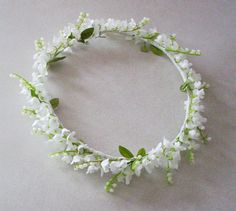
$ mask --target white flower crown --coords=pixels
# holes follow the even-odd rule
[[[140,175],[143,168],[150,174],[154,167],[160,167],[164,169],[166,173],[167,182],[172,184],[172,170],[178,168],[181,155],[181,151],[187,151],[188,158],[192,163],[194,160],[194,155],[193,151],[198,148],[200,142],[206,143],[211,139],[204,133],[205,128],[203,125],[207,120],[200,114],[205,108],[200,104],[205,95],[205,91],[208,87],[207,83],[201,82],[201,77],[192,68],[192,64],[186,59],[186,55],[200,56],[200,51],[180,47],[177,43],[175,34],[169,35],[159,33],[154,29],[148,30],[142,29],[150,20],[144,17],[138,24],[132,19],[129,21],[124,21],[109,19],[107,21],[88,19],[88,13],[81,13],[75,24],[70,24],[60,31],[58,35],[54,37],[52,43],[45,45],[43,38],[35,41],[36,53],[34,56],[35,61],[33,66],[35,70],[32,74],[32,83],[16,73],[10,75],[19,79],[22,93],[27,97],[28,106],[23,108],[23,113],[27,114],[34,118],[33,128],[33,132],[45,135],[52,141],[60,145],[64,150],[51,154],[51,156],[62,156],[62,160],[73,166],[75,170],[87,168],[87,173],[93,173],[100,171],[102,175],[109,172],[113,174],[111,178],[105,185],[105,190],[112,193],[118,182],[124,182],[128,185],[133,175],[141,176]],[[108,32],[124,34],[137,42],[141,47],[141,51],[146,52],[150,51],[158,56],[166,55],[176,67],[180,73],[183,80],[180,90],[187,93],[187,99],[185,103],[186,116],[183,124],[177,136],[171,141],[165,139],[148,152],[142,147],[135,155],[123,146],[119,146],[119,151],[122,157],[115,157],[96,150],[90,147],[80,139],[75,138],[75,132],[64,128],[64,127],[53,110],[59,105],[59,98],[50,98],[44,86],[50,65],[66,58],[64,52],[70,50],[72,46],[78,42],[87,43],[90,39],[103,37]]]

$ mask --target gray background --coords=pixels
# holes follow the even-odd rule
[[[236,1],[213,0],[209,1],[201,0],[172,1],[168,0],[156,1],[101,1],[12,1],[0,0],[0,129],[1,133],[0,144],[0,210],[160,210],[236,210],[236,205],[236,131],[236,76],[235,72],[236,38]],[[20,109],[26,100],[19,93],[18,82],[8,78],[10,72],[19,72],[29,79],[31,75],[32,57],[34,50],[33,41],[41,36],[50,41],[53,35],[68,22],[74,22],[81,11],[88,11],[92,18],[108,18],[127,19],[133,17],[136,21],[145,16],[152,19],[150,26],[156,26],[159,31],[169,33],[176,33],[179,41],[183,46],[202,49],[203,56],[191,59],[196,70],[202,74],[204,80],[211,84],[205,103],[208,120],[207,129],[213,140],[209,145],[203,146],[196,154],[196,166],[191,166],[183,159],[181,166],[174,178],[175,183],[172,187],[165,184],[162,171],[156,170],[150,175],[145,173],[139,178],[133,180],[130,186],[120,185],[114,194],[108,194],[102,189],[107,178],[102,178],[98,175],[87,176],[84,172],[75,172],[58,159],[49,159],[47,155],[54,150],[52,145],[47,143],[44,137],[30,135],[32,120],[20,115]],[[181,82],[180,77],[175,69],[166,58],[158,58],[153,55],[141,53],[132,43],[113,36],[106,39],[96,40],[87,47],[79,46],[66,61],[53,67],[49,77],[49,89],[52,96],[61,98],[61,104],[58,113],[65,126],[76,131],[93,147],[116,155],[119,143],[134,151],[143,146],[150,148],[156,145],[163,137],[174,138],[184,118],[183,102],[186,96],[177,90]]]

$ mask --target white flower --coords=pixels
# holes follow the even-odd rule
[[[29,102],[29,103],[33,110],[34,109],[38,109],[40,106],[40,100],[39,102],[38,98],[34,97],[30,99]]]
[[[153,149],[149,151],[148,154],[148,159],[152,160],[156,159],[156,155],[157,157],[156,153],[157,154],[155,149]]]
[[[196,111],[200,111],[203,112],[204,110],[204,106],[202,105],[196,104],[192,106],[192,109]]]
[[[139,177],[141,173],[141,171],[143,167],[141,164],[137,166],[135,170],[136,177],[137,175]]]
[[[190,143],[191,148],[190,146],[190,148],[194,150],[200,149],[199,148],[200,146],[201,145],[193,141],[191,142]]]
[[[196,81],[198,82],[194,82],[194,86],[196,89],[200,89],[202,86],[202,85],[201,81]]]
[[[127,162],[126,160],[123,160],[119,161],[112,161],[110,164],[110,170],[111,170],[113,174],[115,174],[119,172],[126,167],[127,167]]]
[[[173,41],[172,46],[171,44],[171,48],[174,50],[177,50],[179,48],[179,44],[178,46],[177,42]]]
[[[146,156],[142,161],[142,164],[145,169],[149,174],[153,171],[154,167],[153,163],[149,160],[148,159]]]
[[[171,41],[169,37],[165,34],[160,34],[160,36],[159,34],[155,40],[155,42],[156,42],[160,45],[166,48],[167,47],[171,46]]]
[[[157,159],[160,167],[165,168],[168,166],[168,162],[165,156],[162,155]]]
[[[197,130],[195,129],[191,129],[193,130],[189,130],[189,137],[192,139],[198,139],[199,138],[199,134]]]
[[[70,132],[71,131],[65,128],[64,127],[61,131],[61,136],[63,137],[64,136],[68,136]]]
[[[186,57],[182,54],[175,54],[174,59],[175,57],[176,62],[179,62],[185,58]]]
[[[73,141],[71,142],[76,141],[76,138],[74,137],[75,135],[75,131],[71,131],[73,132],[69,133],[68,137],[67,135],[67,140],[69,141]]]
[[[198,98],[203,99],[205,95],[205,93],[204,89],[196,90],[194,89],[193,93],[198,97]]]
[[[85,161],[88,162],[96,160],[95,159],[94,155],[90,154],[91,155],[86,155],[84,158]]]
[[[58,129],[59,125],[58,119],[56,118],[50,118],[49,122],[49,126],[51,130],[55,130]]]
[[[128,30],[132,30],[136,27],[136,23],[132,18],[128,24]]]
[[[192,100],[192,103],[197,104],[199,104],[201,101],[202,100],[198,97],[194,97]]]
[[[39,120],[35,120],[32,125],[33,129],[37,129],[36,130],[40,128],[41,128],[42,124],[41,123]]]
[[[87,148],[88,147],[87,144],[80,144],[77,149],[79,150],[77,151],[82,151],[82,150]]]
[[[28,88],[26,88],[23,84],[19,83],[21,84],[19,85],[21,89],[20,93],[26,96],[26,99],[27,101],[31,99],[31,93]]]
[[[68,164],[70,164],[72,160],[72,157],[70,156],[63,156],[61,160],[67,163]]]
[[[71,164],[78,163],[79,163],[84,160],[83,159],[81,156],[77,155],[73,157]]]
[[[102,161],[101,164],[103,172],[108,173],[106,172],[110,172],[109,171],[110,164],[109,159],[106,159]]]
[[[178,167],[180,159],[180,153],[179,152],[175,152],[173,155],[173,160],[170,160],[169,163],[169,167],[173,169],[178,169]]]
[[[76,150],[77,148],[78,147],[71,142],[68,142],[67,140],[66,145],[67,145],[66,150]]]
[[[164,137],[163,139],[163,143],[164,147],[169,148],[173,147],[172,146],[172,143]]]
[[[49,116],[51,112],[47,104],[45,103],[41,103],[40,107],[39,107],[37,115],[41,117],[48,116]]]
[[[157,153],[160,153],[162,149],[162,143],[161,142],[159,143],[158,144],[155,149]]]
[[[130,182],[134,173],[133,172],[130,168],[126,168],[123,173],[125,174],[125,183],[126,185],[130,184]]]
[[[181,68],[186,69],[191,67],[191,63],[189,63],[187,59],[184,60],[179,63],[179,64]]]
[[[201,79],[201,75],[197,73],[193,70],[191,70],[191,74],[190,78],[194,81],[200,81]]]
[[[97,172],[99,169],[99,167],[94,165],[90,165],[88,168],[86,173],[89,174],[91,174]]]
[[[110,17],[104,25],[107,31],[108,29],[108,31],[114,29],[115,27],[115,21],[112,19]]]
[[[62,137],[60,134],[55,134],[52,139],[57,142],[62,141],[63,138]]]
[[[203,122],[204,124],[207,120],[207,119],[201,116],[199,112],[195,112],[195,114],[194,112],[192,118],[193,124],[195,124],[197,126],[201,126]]]

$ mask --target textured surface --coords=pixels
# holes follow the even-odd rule
[[[40,1],[8,1],[0,0],[0,24],[1,28],[0,39],[0,93],[1,99],[0,108],[0,118],[1,143],[0,152],[0,210],[136,210],[236,210],[236,139],[236,76],[235,72],[236,32],[234,25],[236,21],[235,9],[236,5],[235,1],[172,1],[168,0],[156,1]],[[175,32],[181,45],[191,48],[199,48],[204,53],[202,57],[190,58],[195,68],[211,86],[205,99],[208,132],[213,138],[212,144],[203,147],[196,154],[196,163],[194,167],[189,165],[184,159],[178,172],[174,177],[175,185],[169,186],[165,184],[162,172],[158,170],[149,175],[145,173],[138,179],[134,179],[130,186],[119,185],[114,194],[104,193],[103,186],[107,178],[101,178],[97,175],[88,176],[81,172],[75,172],[59,160],[47,158],[48,153],[54,150],[45,142],[45,138],[30,135],[32,121],[22,116],[19,111],[24,102],[24,98],[18,94],[17,82],[8,78],[10,72],[18,72],[30,79],[32,69],[33,41],[41,36],[49,41],[55,33],[67,23],[75,21],[80,11],[88,11],[92,18],[108,18],[127,19],[133,17],[136,21],[145,16],[152,18],[151,26],[157,26],[159,31],[169,33]],[[176,70],[167,59],[141,53],[133,44],[118,37],[111,36],[107,39],[96,40],[85,48],[76,48],[74,53],[64,62],[54,67],[49,78],[49,89],[52,95],[61,99],[61,105],[58,113],[65,126],[76,131],[93,147],[117,155],[117,145],[122,144],[135,151],[142,146],[149,148],[155,146],[163,136],[172,139],[177,132],[184,118],[183,103],[185,96],[177,91],[181,81]]]

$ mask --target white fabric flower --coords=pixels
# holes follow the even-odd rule
[[[82,150],[87,148],[89,146],[86,144],[80,144],[77,149],[79,150],[77,151],[82,151]]]
[[[72,160],[72,157],[70,156],[63,156],[61,160],[67,163],[68,164],[70,164]]]
[[[125,183],[126,185],[130,184],[130,182],[132,179],[132,177],[134,173],[130,168],[126,168],[123,173],[124,173],[125,177]]]
[[[63,139],[61,135],[59,134],[55,134],[52,139],[54,141],[58,142],[62,140]]]
[[[67,141],[73,141],[71,142],[76,141],[75,134],[76,134],[75,131],[73,131],[67,135]]]
[[[115,174],[119,172],[126,167],[127,167],[127,162],[129,161],[125,160],[120,160],[122,161],[112,161],[110,164],[110,170],[113,171],[111,172]]]
[[[200,89],[202,86],[202,85],[201,81],[196,81],[198,82],[194,82],[194,86],[196,89]]]
[[[199,132],[195,129],[191,129],[193,130],[189,130],[189,137],[193,139],[198,139],[199,137]]]
[[[94,155],[90,154],[92,155],[86,155],[84,158],[85,161],[88,162],[96,160],[95,159]]]
[[[81,156],[77,155],[73,157],[71,164],[78,163],[79,163],[83,161],[83,158]]]
[[[38,98],[34,97],[30,99],[29,102],[30,105],[32,109],[38,109],[40,106],[40,100],[39,102]]]
[[[54,130],[58,129],[59,125],[58,119],[56,118],[51,118],[49,121],[49,126],[51,130]]]
[[[139,177],[141,173],[143,167],[141,163],[140,165],[137,166],[135,170],[136,177],[137,175]]]
[[[191,63],[188,63],[190,62],[186,59],[182,61],[179,63],[179,64],[181,68],[185,69],[191,67]]]
[[[181,61],[186,58],[183,54],[175,54],[175,56],[174,57],[177,63]]]
[[[88,168],[86,173],[89,174],[91,174],[97,172],[99,169],[99,167],[94,165],[90,165]]]
[[[201,90],[194,90],[193,92],[198,98],[203,99],[205,95],[205,93],[204,89],[199,89]]]
[[[153,171],[154,167],[153,162],[152,162],[146,157],[142,160],[142,164],[145,169],[149,174]]]
[[[106,159],[102,161],[101,164],[103,172],[105,173],[109,172],[109,170],[110,164],[109,159]]]

